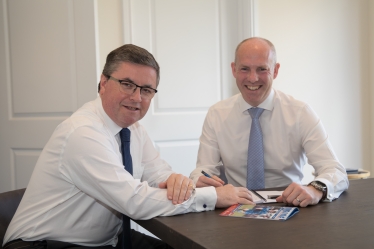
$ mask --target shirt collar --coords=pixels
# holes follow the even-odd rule
[[[114,136],[123,129],[121,128],[123,127],[118,126],[107,114],[103,108],[102,103],[101,97],[99,95],[95,101],[95,104],[98,111],[99,115],[102,119],[104,123],[108,128],[113,135]]]
[[[272,111],[274,107],[274,103],[273,98],[274,100],[275,92],[273,88],[272,88],[269,95],[258,107],[267,110]],[[241,112],[248,114],[247,110],[253,107],[245,101],[241,93],[240,95],[238,99],[239,104],[239,108]]]

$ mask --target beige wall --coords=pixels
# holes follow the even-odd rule
[[[368,30],[369,37],[368,41],[369,45],[370,45],[368,50],[369,52],[369,60],[368,71],[370,75],[369,82],[370,87],[368,89],[368,93],[369,91],[371,97],[369,107],[370,105],[370,110],[367,114],[371,117],[369,125],[371,131],[367,133],[368,140],[370,138],[370,142],[368,146],[368,152],[371,157],[370,159],[371,169],[372,174],[374,174],[374,98],[374,43],[374,1],[369,1],[369,18],[370,16],[369,23],[369,32]]]
[[[368,51],[373,51],[373,42],[369,43],[370,26],[373,22],[373,4],[371,0],[359,0],[355,1],[347,0],[284,0],[280,1],[268,0],[256,0],[255,35],[266,37],[274,43],[278,53],[278,60],[281,64],[279,75],[275,82],[275,87],[309,103],[320,117],[325,126],[336,154],[346,167],[370,169],[374,172],[371,153],[373,141],[371,137],[373,124],[373,115],[371,99],[374,93],[371,87],[373,83],[373,74],[370,69],[373,68],[373,52],[371,52],[371,65]]]

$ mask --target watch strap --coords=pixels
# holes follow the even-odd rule
[[[319,181],[312,181],[308,186],[310,185],[316,189],[322,192],[323,194],[321,200],[321,201],[325,200],[327,196],[327,188],[325,184]]]

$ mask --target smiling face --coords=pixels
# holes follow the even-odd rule
[[[139,88],[137,88],[133,94],[127,94],[120,91],[119,83],[113,80],[109,79],[103,75],[101,75],[100,88],[100,97],[101,97],[104,110],[111,119],[119,126],[123,128],[128,127],[144,117],[148,110],[151,100],[142,99]],[[129,80],[140,86],[147,86],[156,89],[157,75],[156,71],[153,67],[125,62],[121,62],[117,68],[110,76],[120,80]]]
[[[275,62],[275,53],[266,41],[259,39],[249,39],[240,45],[236,53],[236,61],[231,64],[233,76],[235,77],[237,85],[245,101],[252,106],[256,107],[260,104],[267,98],[271,91],[273,81],[277,76],[280,65]]]

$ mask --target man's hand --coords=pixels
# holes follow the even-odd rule
[[[173,205],[180,204],[190,198],[191,194],[194,189],[195,188],[192,180],[185,176],[180,174],[176,174],[174,173],[169,176],[169,177],[166,182],[163,182],[159,184],[159,188],[163,188],[163,189],[167,188],[167,198],[172,201]]]
[[[252,196],[250,192],[247,188],[241,187],[235,187],[231,184],[227,184],[227,185],[219,187],[216,188],[217,196],[217,200],[216,207],[219,208],[225,208],[235,204],[251,204],[256,205],[256,204],[252,202]]]
[[[207,177],[203,175],[201,176],[200,176],[196,184],[197,187],[206,187],[210,186],[219,187],[223,186],[226,183],[223,180],[216,176],[212,176],[212,178]]]
[[[309,205],[314,205],[318,204],[318,203],[322,197],[323,193],[312,186],[303,186],[296,183],[292,183],[284,190],[283,194],[276,199],[277,202],[283,202],[287,204],[296,206],[305,207]]]

